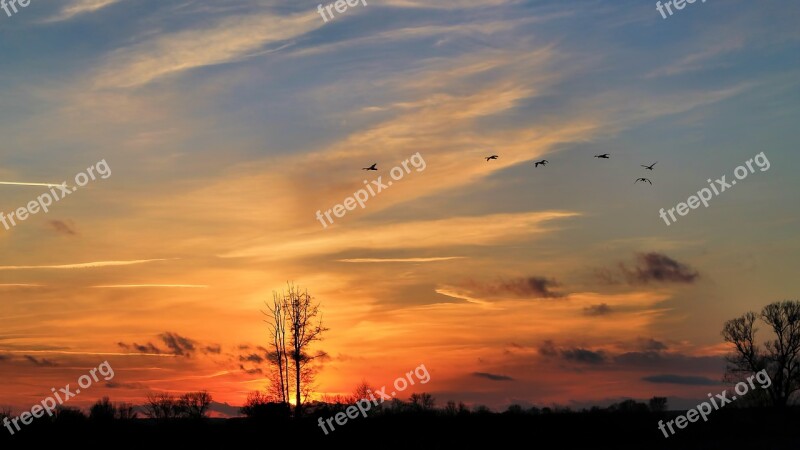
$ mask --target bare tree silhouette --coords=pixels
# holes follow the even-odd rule
[[[169,419],[182,418],[198,419],[205,417],[213,398],[206,390],[194,392],[188,392],[177,398],[173,395],[169,393],[148,393],[144,405],[145,411],[145,415],[151,418],[165,420]],[[128,417],[132,411],[132,409],[123,413]]]
[[[313,304],[313,297],[309,295],[307,290],[302,291],[290,283],[287,291],[279,295],[273,291],[273,304],[268,306],[268,310],[265,314],[271,318],[268,322],[271,339],[271,349],[269,361],[272,367],[273,389],[281,401],[288,404],[290,397],[290,366],[294,378],[295,416],[301,417],[303,401],[311,395],[316,372],[310,364],[316,359],[326,356],[323,351],[313,355],[309,352],[313,342],[321,340],[321,336],[327,329],[322,326],[322,319],[319,304]]]
[[[366,380],[362,380],[355,388],[352,396],[350,399],[350,403],[355,403],[360,400],[365,399],[369,399],[371,393],[375,390]]]
[[[148,393],[144,405],[145,413],[148,417],[156,419],[171,419],[176,417],[178,412],[176,400],[173,395],[166,393],[154,393]]]
[[[418,411],[430,411],[434,409],[435,404],[435,400],[431,394],[423,392],[419,394],[415,393],[411,394],[409,399],[413,408]]]
[[[323,332],[328,330],[322,326],[322,319],[318,304],[313,304],[313,298],[305,291],[301,292],[299,288],[290,285],[288,295],[284,297],[285,312],[289,325],[289,330],[290,355],[294,366],[295,378],[295,389],[296,399],[295,410],[298,417],[302,415],[302,386],[303,370],[305,366],[316,358],[324,356],[324,353],[318,353],[315,357],[308,354],[309,347],[315,341],[320,340]],[[310,375],[306,375],[308,384]]]
[[[192,392],[187,393],[181,396],[178,402],[178,407],[179,415],[192,419],[199,419],[205,417],[213,397],[205,390],[204,391]]]
[[[800,390],[800,301],[784,301],[772,303],[764,307],[760,313],[748,312],[741,316],[726,322],[722,332],[725,341],[734,345],[734,352],[727,357],[728,365],[725,378],[729,381],[741,381],[746,375],[765,370],[773,382],[768,390],[772,403],[780,407],[786,406],[794,393]],[[756,341],[757,328],[756,323],[758,319],[766,323],[775,335],[775,339],[767,341],[760,348]]]
[[[280,402],[288,404],[290,397],[289,386],[290,382],[289,373],[289,355],[287,351],[286,340],[286,319],[284,313],[284,305],[283,298],[273,291],[273,301],[272,305],[267,304],[268,310],[263,313],[270,318],[264,322],[268,323],[271,339],[270,345],[271,349],[268,355],[269,362],[271,367],[270,377],[272,382],[271,385],[271,392]]]

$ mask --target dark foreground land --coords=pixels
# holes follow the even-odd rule
[[[460,416],[445,416],[433,414],[403,414],[353,419],[326,436],[312,418],[300,420],[206,419],[202,421],[183,420],[163,422],[140,419],[99,423],[87,420],[63,421],[56,423],[41,421],[26,426],[12,437],[4,427],[0,436],[0,449],[39,449],[44,447],[93,449],[205,449],[272,448],[288,445],[296,449],[321,448],[418,449],[503,449],[508,448],[619,449],[653,450],[666,449],[697,450],[800,450],[800,410],[794,409],[783,412],[764,409],[731,409],[714,412],[707,423],[695,422],[666,439],[657,427],[658,420],[674,418],[675,413],[558,413],[538,415],[512,414],[472,414]]]

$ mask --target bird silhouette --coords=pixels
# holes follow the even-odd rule
[[[363,168],[361,169],[363,170],[378,170],[376,166],[377,166],[377,163],[375,163],[370,166],[371,167]]]
[[[634,184],[638,183],[639,181],[646,182],[650,183],[652,185],[652,181],[646,178],[638,178],[635,182]]]
[[[641,167],[643,167],[647,170],[654,170],[653,168],[657,163],[657,162],[650,165],[651,166],[641,165]]]
[[[606,153],[607,154],[596,155],[593,157],[597,158],[608,159],[610,158],[610,154]]]
[[[489,160],[494,160],[498,159],[499,156],[497,155],[492,155],[486,158],[487,163]]]
[[[535,167],[538,167],[541,163],[541,165],[546,166],[546,165],[549,161],[542,159],[544,160],[538,161],[540,162],[535,162]]]

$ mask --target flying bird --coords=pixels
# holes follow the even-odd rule
[[[597,158],[608,159],[610,158],[610,154],[606,153],[607,154],[596,155],[593,157]]]
[[[375,163],[369,167],[365,168],[362,168],[362,170],[378,170],[376,166],[377,166],[377,163]]]
[[[651,166],[641,165],[641,167],[643,167],[647,170],[654,170],[653,168],[657,163],[657,162],[650,165]]]
[[[499,156],[497,155],[492,155],[486,158],[487,163],[489,160],[494,160],[498,159]]]
[[[535,162],[535,167],[538,167],[541,163],[541,165],[546,166],[546,165],[549,161],[542,159],[544,160],[538,161],[540,162]]]
[[[638,183],[639,181],[646,182],[650,183],[652,185],[652,181],[646,178],[638,178],[635,182],[634,184]]]

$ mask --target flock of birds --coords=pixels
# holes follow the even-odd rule
[[[544,158],[543,160],[534,162],[536,168],[538,168],[540,165],[545,166],[550,162]],[[640,182],[646,182],[652,185],[652,181],[648,178],[640,177],[635,180],[634,184]],[[594,158],[605,159],[610,159],[610,154],[605,153],[603,154],[595,155]],[[655,165],[659,162],[655,162],[650,165],[640,165],[647,170],[653,171]],[[500,155],[491,155],[485,158],[487,162],[498,159]]]
[[[641,182],[639,181],[648,183],[652,185],[652,181],[648,178],[640,177],[635,180],[634,184]],[[543,160],[534,162],[536,168],[538,168],[540,165],[545,166],[550,162],[544,158]],[[610,159],[610,154],[605,153],[603,154],[595,155],[594,158],[605,159]],[[650,165],[640,165],[647,170],[653,171],[655,165],[659,162],[655,162]],[[362,168],[362,170],[372,170],[377,171],[377,162],[368,167]],[[499,155],[492,155],[485,157],[485,158],[488,163],[491,160],[497,160],[499,157]]]

